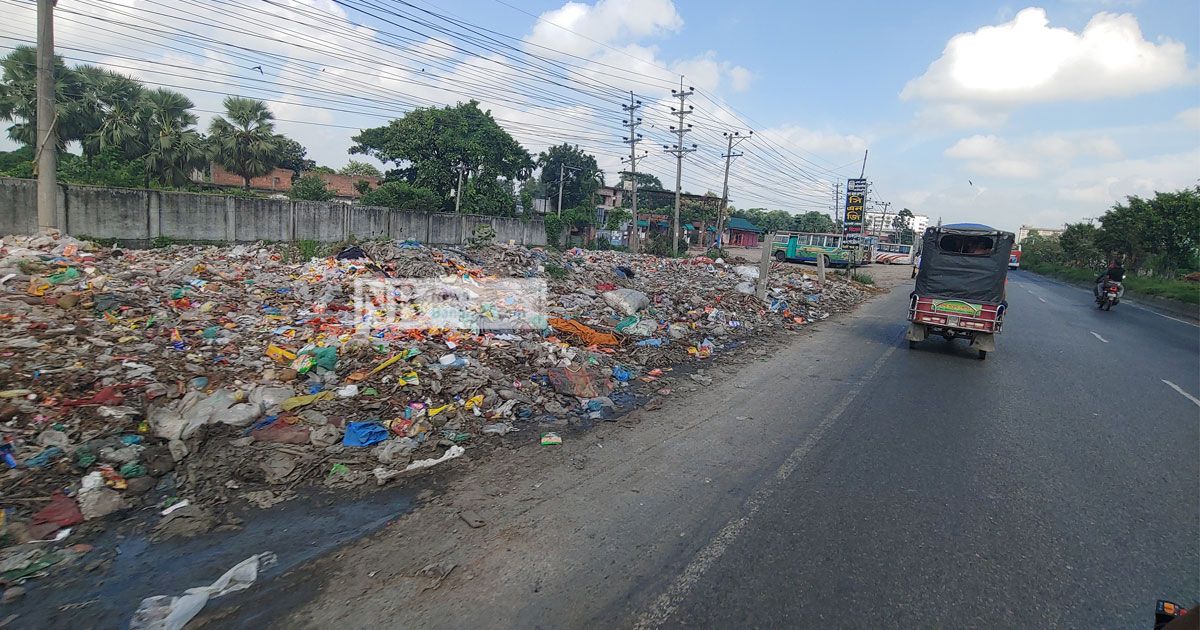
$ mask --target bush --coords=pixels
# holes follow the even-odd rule
[[[871,276],[863,274],[855,274],[852,276],[852,280],[861,284],[868,285],[874,285],[875,283],[874,279]]]
[[[558,216],[549,214],[544,217],[543,221],[546,234],[547,243],[551,246],[556,248],[560,245],[564,223]]]
[[[558,280],[562,280],[566,278],[567,274],[567,270],[563,267],[555,263],[546,263],[543,267],[545,272],[548,277]]]
[[[335,197],[335,193],[327,187],[326,182],[316,175],[305,175],[297,180],[292,186],[289,197],[295,200],[320,201],[329,201]]]
[[[441,210],[442,202],[435,193],[425,188],[417,187],[402,181],[389,181],[366,193],[361,197],[359,203],[365,206],[373,206],[404,210],[427,212],[436,212]]]
[[[497,236],[496,232],[492,226],[487,224],[479,224],[474,227],[471,235],[468,239],[468,245],[473,248],[484,247],[491,245]]]

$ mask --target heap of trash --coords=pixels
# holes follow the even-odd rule
[[[826,318],[861,301],[869,289],[832,274],[820,284],[811,268],[774,264],[766,301],[753,295],[759,267],[702,258],[674,259],[607,251],[561,251],[497,245],[466,249],[428,247],[415,242],[372,242],[346,248],[335,256],[298,261],[289,245],[177,246],[145,250],[119,249],[63,237],[7,237],[0,246],[0,546],[65,537],[114,513],[145,509],[163,513],[155,532],[163,536],[210,530],[223,524],[212,509],[230,501],[266,506],[294,497],[298,487],[378,485],[455,458],[498,438],[559,443],[565,428],[610,419],[633,402],[639,388],[669,396],[672,367],[742,351],[746,344]],[[452,317],[406,300],[421,292],[465,294]],[[0,567],[0,580],[10,581],[38,563]]]

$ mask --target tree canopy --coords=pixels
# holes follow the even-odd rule
[[[360,177],[369,177],[382,178],[383,174],[378,168],[366,162],[350,160],[348,164],[337,170],[337,173],[342,175]]]
[[[562,176],[562,208],[571,208],[579,206],[590,200],[591,196],[603,182],[603,174],[599,168],[595,157],[580,150],[578,146],[565,143],[551,147],[538,156],[537,165],[541,169],[539,179],[545,190],[557,201],[560,171]]]
[[[451,107],[418,108],[384,126],[364,130],[354,137],[350,153],[369,155],[385,163],[394,163],[398,168],[388,173],[388,178],[404,180],[417,187],[432,191],[448,206],[457,187],[459,174],[464,175],[464,191],[474,182],[477,188],[490,188],[490,183],[475,183],[502,179],[510,182],[528,176],[534,165],[529,153],[485,111],[480,110],[478,102],[472,101]]]
[[[289,194],[289,198],[298,200],[319,201],[329,201],[335,197],[335,192],[328,188],[325,181],[316,175],[306,175],[299,178],[293,183]]]
[[[313,160],[306,158],[307,150],[302,144],[293,139],[278,135],[279,151],[278,167],[293,170],[293,178],[300,178],[303,174],[311,171],[317,167],[317,163]]]
[[[224,99],[225,116],[215,116],[209,126],[210,150],[214,160],[227,170],[242,177],[244,182],[243,188],[249,190],[251,178],[266,175],[279,165],[284,139],[274,133],[274,116],[262,101],[233,96]]]

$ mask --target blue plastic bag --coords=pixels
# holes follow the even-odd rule
[[[343,446],[354,447],[366,447],[384,441],[388,439],[388,429],[378,422],[364,421],[362,422],[352,422],[347,424],[343,440]]]
[[[626,368],[620,365],[614,365],[612,369],[612,374],[619,382],[627,382],[633,378],[633,373]]]

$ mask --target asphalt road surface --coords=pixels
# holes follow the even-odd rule
[[[515,479],[489,486],[491,472],[461,481],[484,499],[469,506],[489,522],[482,530],[454,527],[456,506],[444,506],[445,520],[409,520],[311,573],[332,576],[316,596],[278,625],[368,627],[384,623],[400,627],[1005,627],[1150,628],[1156,598],[1190,602],[1200,597],[1200,399],[1200,327],[1124,303],[1107,313],[1094,309],[1089,292],[1017,271],[1009,276],[1009,314],[996,351],[981,362],[965,343],[931,339],[910,350],[904,340],[907,282],[772,357],[716,374],[714,385],[679,399],[636,428],[591,431],[556,451],[513,452]],[[438,588],[404,596],[402,580],[381,578],[387,572],[436,560],[459,566]],[[434,530],[450,542],[426,559],[420,555],[412,532]]]
[[[1087,292],[1016,271],[1010,278],[1010,312],[997,349],[986,361],[975,361],[963,342],[928,341],[887,355],[833,427],[712,566],[690,588],[663,625],[722,627],[841,626],[1151,627],[1155,598],[1191,600],[1200,594],[1200,408],[1193,398],[1200,388],[1197,328],[1127,304],[1105,313],[1091,307]],[[874,330],[884,342],[895,342],[898,328],[884,325]],[[894,308],[904,297],[898,290],[884,302]]]

